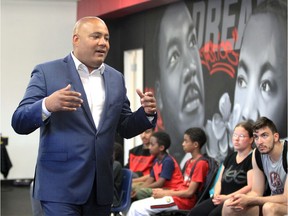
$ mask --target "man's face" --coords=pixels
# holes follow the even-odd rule
[[[158,155],[161,151],[160,147],[157,141],[157,138],[153,136],[151,136],[150,140],[149,151],[150,149],[150,154],[153,155]]]
[[[281,135],[286,136],[287,134],[287,81],[287,43],[287,39],[279,22],[270,14],[260,14],[252,16],[248,23],[244,36],[240,55],[237,78],[235,89],[235,95],[234,104],[239,104],[241,108],[242,120],[249,119],[255,120],[260,116],[265,116],[271,119],[276,125]]]
[[[159,57],[160,75],[159,90],[158,94],[163,104],[161,112],[163,116],[164,126],[168,121],[173,122],[173,125],[176,130],[175,133],[182,134],[188,128],[192,126],[202,126],[204,122],[204,92],[201,62],[197,45],[196,32],[194,24],[188,10],[184,4],[179,5],[168,9],[164,15],[161,23],[159,37]]]
[[[265,127],[258,130],[257,130],[253,133],[254,139],[255,145],[256,143],[257,148],[261,154],[268,154],[273,150],[275,141],[278,141],[278,133],[274,133],[267,127]]]
[[[195,143],[197,142],[194,142],[191,140],[189,135],[188,134],[184,134],[184,136],[182,146],[185,153],[192,153],[195,148]]]
[[[89,70],[92,70],[99,67],[104,61],[107,55],[110,48],[109,41],[109,33],[107,28],[105,24],[99,20],[95,19],[90,19],[90,20],[80,25],[77,32],[73,37],[74,54],[81,62],[87,66]]]
[[[151,129],[149,129],[140,134],[141,139],[143,143],[145,146],[149,146],[151,135],[153,134],[153,130]]]

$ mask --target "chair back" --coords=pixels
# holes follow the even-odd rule
[[[203,161],[203,159],[207,161],[209,165],[209,169],[207,174],[206,179],[204,183],[204,187],[201,192],[197,194],[197,201],[195,205],[196,206],[204,200],[210,198],[210,194],[209,192],[215,180],[217,173],[219,169],[219,164],[215,159],[208,156],[209,155],[204,155],[202,159]]]
[[[121,197],[120,204],[121,205],[114,207],[112,205],[111,212],[112,213],[116,213],[123,212],[127,211],[130,207],[131,203],[131,199],[132,181],[132,171],[126,168],[122,168],[122,182],[121,191],[119,195],[120,199]]]

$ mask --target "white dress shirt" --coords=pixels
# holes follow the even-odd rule
[[[75,64],[75,66],[78,72],[84,88],[89,105],[93,118],[96,128],[98,127],[103,109],[105,101],[105,87],[104,83],[103,74],[105,69],[105,65],[102,63],[102,65],[98,68],[94,70],[90,73],[89,72],[88,68],[82,63],[74,56],[73,52],[71,52],[71,55]],[[42,103],[42,120],[45,121],[52,114],[47,109],[45,105],[45,101],[46,99],[45,97]],[[154,116],[147,116],[148,120],[152,122],[154,118]],[[64,85],[63,88],[65,87]]]
[[[78,72],[84,88],[88,102],[93,118],[96,127],[98,127],[100,119],[102,113],[105,100],[105,89],[103,75],[105,67],[104,63],[98,68],[89,73],[88,68],[76,58],[72,52],[71,51],[71,55],[75,64],[75,66]],[[42,120],[45,121],[51,114],[47,109],[45,105],[45,102],[46,98],[45,97],[42,103]],[[65,87],[64,85],[63,88]]]

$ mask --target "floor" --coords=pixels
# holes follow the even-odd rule
[[[29,190],[30,192],[29,180],[22,181],[8,180],[1,180],[1,216],[32,216],[32,209],[30,201],[30,195]]]

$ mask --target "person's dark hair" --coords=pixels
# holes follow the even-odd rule
[[[154,33],[152,39],[153,46],[154,48],[154,52],[152,52],[153,61],[155,69],[155,78],[156,80],[160,80],[160,76],[161,76],[160,72],[159,61],[160,50],[159,45],[160,44],[159,41],[160,29],[163,17],[167,9],[167,7],[171,6],[170,4],[162,7],[158,12],[157,20],[156,18],[155,21]]]
[[[195,127],[191,128],[190,128],[186,130],[184,134],[188,135],[190,137],[191,141],[197,141],[200,147],[200,150],[206,142],[207,140],[207,138],[205,133],[201,128]]]
[[[121,144],[117,142],[115,142],[114,145],[114,160],[115,160],[121,163],[122,165],[123,163],[123,148]]]
[[[163,131],[157,131],[159,132],[155,132],[151,135],[157,139],[157,142],[160,147],[161,145],[165,147],[164,151],[165,151],[169,148],[171,144],[171,140],[169,134]]]
[[[273,15],[278,21],[282,27],[283,28],[278,29],[279,32],[284,35],[287,35],[287,0],[267,0],[262,2],[253,10],[253,11],[250,15],[249,19],[254,16],[260,14],[269,14],[267,13],[273,14]],[[244,35],[246,31],[246,27],[244,30]],[[282,42],[284,43],[288,40],[286,40]],[[287,58],[285,58],[285,59],[287,63]],[[283,37],[286,38],[286,37],[287,36]]]
[[[185,1],[182,2],[176,2],[162,6],[162,7],[158,12],[158,16],[154,23],[155,24],[154,33],[152,41],[154,45],[154,49],[152,55],[153,53],[153,57],[155,64],[155,69],[156,73],[154,75],[156,80],[160,80],[161,76],[161,74],[159,64],[159,56],[163,54],[160,51],[159,44],[160,46],[159,40],[160,42],[161,38],[159,38],[160,34],[160,30],[164,16],[167,10],[168,9],[172,7],[177,7],[177,6],[182,4],[186,6],[189,12],[192,20],[192,16],[190,11]],[[175,32],[175,34],[180,34],[177,32]]]
[[[279,19],[286,20],[287,16],[287,0],[268,0],[261,2],[253,11],[251,15],[252,16],[256,14],[263,13],[273,13]]]
[[[237,127],[242,127],[247,131],[250,138],[253,137],[253,131],[254,121],[250,120],[245,121],[241,122],[240,122],[236,125],[234,129]]]
[[[250,16],[252,16],[260,14],[272,14],[277,20],[281,27],[277,30],[282,33],[280,34],[286,36],[283,38],[287,38],[287,0],[267,0],[262,2],[255,8]],[[285,42],[286,43],[287,40],[284,40],[283,43],[283,47]],[[286,61],[287,63],[287,58],[285,58]]]
[[[267,127],[274,133],[278,133],[278,131],[273,121],[269,119],[266,117],[260,117],[255,123],[253,127],[253,130],[254,132],[262,128]]]

